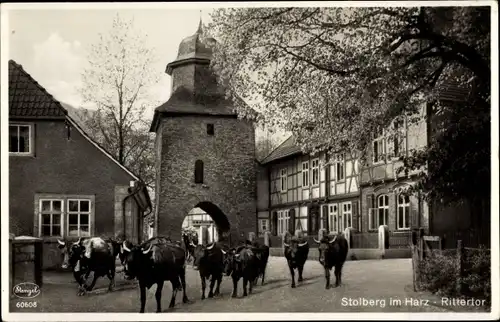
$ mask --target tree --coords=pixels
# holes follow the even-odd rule
[[[85,127],[90,131],[90,135],[122,164],[130,169],[151,188],[154,183],[154,139],[148,131],[149,123],[144,117],[144,112],[149,104],[155,103],[148,94],[150,87],[158,82],[160,76],[153,68],[155,57],[154,51],[146,46],[147,36],[134,29],[133,20],[127,21],[123,20],[117,15],[113,21],[111,30],[106,34],[101,34],[98,42],[91,47],[88,57],[88,66],[82,74],[83,85],[80,91],[85,102],[95,106],[97,110],[93,113],[86,114],[85,120]]]
[[[343,150],[360,152],[364,159],[373,135],[377,129],[386,128],[395,117],[403,114],[417,122],[418,107],[431,102],[439,102],[439,89],[450,83],[462,86],[464,90],[471,94],[466,106],[447,108],[449,119],[424,153],[415,151],[406,162],[407,167],[419,167],[431,162],[434,172],[423,177],[421,187],[428,196],[448,198],[454,200],[476,193],[461,179],[466,171],[469,178],[480,169],[483,174],[479,180],[485,185],[489,166],[489,145],[479,144],[479,150],[460,155],[460,169],[448,167],[463,149],[462,143],[476,141],[489,130],[490,44],[489,7],[351,8],[222,8],[213,13],[210,28],[218,41],[212,63],[221,81],[228,90],[228,96],[242,98],[234,101],[240,116],[271,126],[278,126],[292,132],[304,152],[314,153],[320,151],[335,152]],[[455,185],[457,189],[450,193],[450,185]],[[467,123],[474,119],[474,127]]]
[[[257,160],[261,161],[273,151],[280,143],[276,134],[269,129],[265,127],[261,127],[260,129],[262,133],[256,136],[256,141],[255,143],[256,147],[255,152]]]

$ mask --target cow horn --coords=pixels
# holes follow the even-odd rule
[[[190,245],[191,246],[195,247],[196,246],[191,240]]]
[[[314,237],[313,239],[316,243],[320,244],[320,241],[315,239]]]
[[[307,241],[303,242],[305,243],[299,244],[297,245],[300,247],[305,246],[307,243]]]
[[[153,245],[151,244],[149,248],[145,251],[143,251],[143,254],[146,254],[150,252],[152,248]]]
[[[337,238],[337,236],[335,236],[332,241],[328,242],[331,244],[331,243],[335,242],[335,241]]]
[[[63,246],[66,244],[65,242],[61,241],[58,239],[57,238],[58,243]]]
[[[81,240],[81,236],[76,243],[76,244],[80,244]]]
[[[211,246],[207,246],[206,249],[209,250],[210,250],[214,247],[215,243],[211,243],[213,244]]]
[[[132,252],[131,251],[126,245],[124,241],[122,245],[123,249],[124,250],[128,252]]]
[[[285,243],[283,243],[285,247],[289,247],[289,244]]]
[[[226,253],[228,252],[225,252],[222,248],[221,250],[224,255],[228,254]]]

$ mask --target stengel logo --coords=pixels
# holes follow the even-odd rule
[[[28,282],[23,282],[25,283],[20,283],[14,286],[13,291],[14,295],[20,298],[28,299],[33,298],[34,298],[40,294],[40,288],[37,284]]]

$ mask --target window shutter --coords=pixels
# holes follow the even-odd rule
[[[398,228],[399,213],[398,206],[398,195],[396,191],[394,193],[394,208],[395,219],[394,221],[395,227],[389,227],[389,229],[389,230],[394,229],[392,230],[397,230]],[[389,219],[391,216],[391,207],[389,207]],[[389,226],[390,220],[389,221],[387,224]]]
[[[277,230],[278,222],[277,213],[275,210],[272,214],[271,227],[272,225],[272,235],[277,236]]]
[[[326,228],[327,233],[331,230],[329,229],[328,214],[328,205],[324,205],[322,206],[323,212],[323,226],[325,230]]]
[[[410,217],[409,215],[410,223],[410,228],[421,228],[416,225],[420,222],[419,219],[419,210],[418,212],[419,207],[418,202],[419,204],[419,199],[417,198],[410,198]]]
[[[313,215],[314,215],[310,206],[308,206],[307,209],[307,221],[308,225],[307,227],[308,235],[314,234],[313,233],[314,229],[313,224]]]
[[[290,209],[289,212],[290,219],[289,226],[289,231],[293,236],[295,233],[295,209]]]
[[[359,231],[360,227],[355,227],[358,226],[358,219],[359,213],[358,206],[359,204],[357,200],[352,202],[352,221],[351,225],[357,230]]]

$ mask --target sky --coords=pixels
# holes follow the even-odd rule
[[[170,97],[170,77],[164,72],[167,64],[176,59],[178,46],[182,39],[195,33],[201,17],[204,24],[210,22],[209,9],[200,10],[192,9],[152,9],[116,10],[112,9],[88,10],[77,10],[47,9],[45,10],[12,10],[9,14],[9,59],[13,59],[29,73],[50,93],[58,100],[76,107],[85,106],[77,90],[81,83],[81,73],[87,62],[87,53],[90,46],[98,41],[100,33],[105,33],[110,29],[114,17],[118,14],[125,19],[134,19],[135,28],[146,34],[148,39],[148,47],[155,50],[157,61],[153,67],[157,70],[160,77],[160,82],[149,90],[155,101],[165,102]],[[154,105],[145,112],[145,117],[152,118]]]

